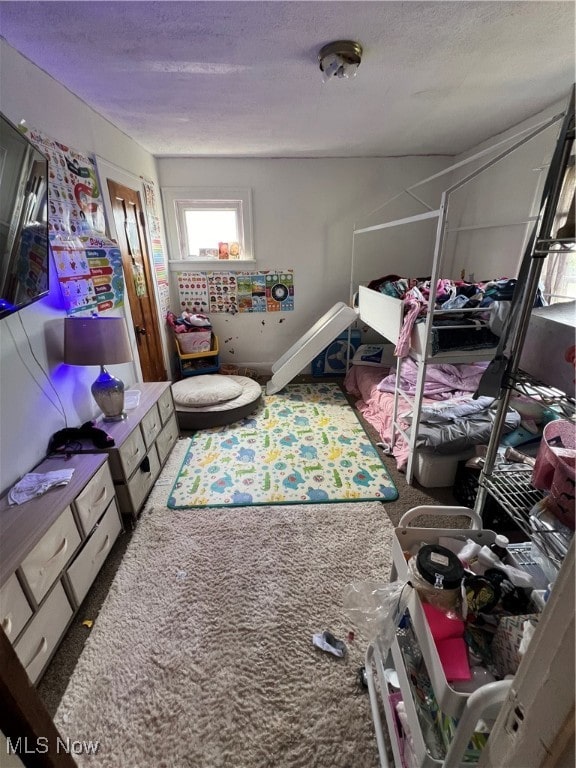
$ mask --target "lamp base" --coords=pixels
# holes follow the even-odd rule
[[[98,377],[92,385],[91,390],[93,397],[103,414],[103,421],[107,422],[124,420],[126,417],[124,410],[124,383],[119,379],[113,376],[106,370],[104,366],[101,366],[100,373]]]
[[[103,416],[102,419],[103,422],[117,422],[125,420],[127,417],[127,413],[123,411],[122,413],[117,416]]]

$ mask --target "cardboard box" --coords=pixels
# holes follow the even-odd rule
[[[558,388],[568,396],[573,397],[575,392],[576,300],[533,309],[520,362],[520,368],[545,384]]]
[[[311,367],[312,376],[325,376],[344,375],[346,372],[346,367],[348,347],[348,331],[343,331],[331,344],[312,360]],[[360,330],[350,330],[350,342],[349,355],[351,360],[361,343],[361,334]]]

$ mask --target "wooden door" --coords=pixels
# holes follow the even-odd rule
[[[152,272],[145,233],[145,219],[139,193],[112,180],[107,180],[116,228],[118,243],[122,256],[125,284],[125,291],[129,302],[138,349],[143,381],[146,382],[167,380],[164,364],[157,309],[152,278]]]

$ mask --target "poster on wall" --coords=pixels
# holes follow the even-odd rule
[[[291,270],[282,272],[266,274],[266,308],[268,312],[291,311],[294,309],[294,297],[293,274]]]
[[[281,312],[294,310],[294,287],[293,270],[280,270],[276,271],[242,272],[177,272],[177,283],[180,309],[196,313],[226,313],[233,314],[240,313]]]
[[[123,295],[124,282],[120,249],[108,245],[108,241],[92,237],[79,239],[79,248],[71,245],[53,244],[52,250],[63,296],[70,314],[88,310],[99,313],[120,306],[119,296]]]
[[[35,129],[31,129],[26,133],[33,143],[47,156],[49,163],[48,196],[49,201],[48,220],[49,239],[62,292],[69,314],[81,311],[103,312],[124,305],[124,285],[120,252],[116,244],[106,238],[104,206],[97,177],[95,161],[87,155],[58,142]]]
[[[104,207],[96,172],[95,162],[89,156],[58,142],[35,129],[30,129],[28,135],[32,142],[49,158],[49,233],[52,238],[62,235],[78,235],[92,233],[106,234]]]
[[[154,182],[142,178],[144,188],[145,206],[151,250],[151,257],[158,291],[159,311],[161,316],[165,316],[170,307],[169,281],[159,213],[158,198]]]

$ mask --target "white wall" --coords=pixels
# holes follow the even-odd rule
[[[537,215],[543,186],[561,125],[561,118],[464,186],[450,197],[449,227],[474,227],[482,225],[499,225],[459,232],[452,235],[447,250],[446,277],[459,277],[462,268],[466,275],[472,272],[477,280],[516,276],[528,237],[533,227],[533,218]],[[468,164],[453,174],[450,179],[452,183],[512,146],[512,142],[527,139],[529,132],[521,133],[538,127],[563,112],[568,104],[561,102],[483,143],[455,159],[457,163],[481,151],[500,144],[497,149],[484,157]]]
[[[77,426],[94,416],[96,409],[89,388],[99,371],[95,368],[74,368],[62,365],[63,324],[64,312],[56,276],[52,267],[50,296],[0,321],[0,489],[4,490],[45,456],[50,435],[66,426]],[[60,141],[86,153],[97,154],[132,173],[156,180],[155,159],[128,137],[114,127],[0,39],[0,67],[2,74],[2,87],[0,91],[0,109],[14,124],[25,118],[27,124]],[[134,365],[123,365],[110,368],[129,385],[136,377]]]
[[[365,219],[367,214],[408,186],[448,165],[450,158],[411,157],[407,158],[293,159],[215,159],[158,158],[158,170],[161,187],[220,186],[250,187],[253,192],[254,247],[257,269],[294,269],[295,307],[292,312],[227,315],[215,313],[211,317],[215,331],[219,336],[222,361],[268,369],[321,316],[336,302],[349,300],[353,229],[356,222]],[[412,259],[415,265],[421,261],[421,248],[413,247],[400,249],[400,260],[376,245],[364,260],[366,274],[373,279],[399,269],[405,275]]]
[[[142,175],[163,186],[247,186],[253,189],[255,252],[259,269],[292,268],[295,274],[295,311],[287,313],[212,317],[221,341],[223,361],[268,367],[337,300],[348,301],[353,225],[373,223],[381,214],[368,215],[401,190],[450,164],[449,158],[285,159],[238,160],[165,158],[158,161],[52,79],[0,40],[0,62],[2,74],[0,109],[15,124],[23,118],[31,126],[64,143],[97,156],[137,177]],[[5,489],[44,457],[50,435],[66,425],[76,426],[95,415],[90,386],[98,371],[62,366],[63,310],[55,278],[50,297],[0,321],[0,489]],[[409,242],[399,236],[383,246],[381,241],[366,239],[365,278],[370,279],[393,271],[402,274],[415,272],[420,263],[429,274],[430,257],[420,233]],[[129,365],[112,368],[129,385],[136,380],[135,367]],[[406,213],[404,198],[388,208],[394,217]]]

